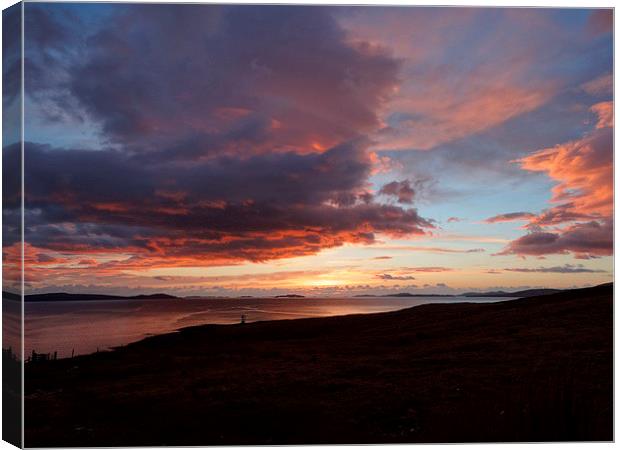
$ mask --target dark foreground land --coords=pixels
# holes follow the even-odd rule
[[[112,352],[26,365],[26,446],[188,445],[512,441],[612,440],[612,285],[604,286],[494,304],[433,304],[392,313],[189,328],[178,333],[153,337]]]

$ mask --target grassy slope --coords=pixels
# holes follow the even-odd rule
[[[391,313],[220,326],[192,327],[179,333],[153,337],[112,352],[28,366],[26,374],[26,446],[83,445],[174,445],[495,441],[584,440],[611,440],[612,434],[612,290],[610,285],[496,304],[434,304]]]

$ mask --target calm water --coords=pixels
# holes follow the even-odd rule
[[[34,350],[41,353],[57,351],[59,356],[70,356],[73,350],[76,354],[86,354],[137,341],[149,335],[171,332],[184,327],[202,324],[230,324],[239,323],[241,315],[245,314],[248,322],[256,321],[290,319],[379,312],[397,310],[428,303],[483,302],[495,302],[509,299],[501,298],[440,298],[428,297],[406,298],[372,298],[359,298],[247,299],[129,300],[47,302],[25,303],[25,351],[27,356]]]

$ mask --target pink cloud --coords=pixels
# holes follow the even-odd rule
[[[535,68],[557,55],[559,49],[567,46],[566,37],[549,33],[554,24],[544,15],[523,10],[498,11],[494,18],[496,24],[483,39],[466,49],[467,58],[452,53],[466,41],[470,41],[469,27],[476,27],[481,15],[479,10],[462,8],[449,11],[387,9],[367,14],[361,11],[354,15],[340,19],[348,33],[351,41],[364,41],[391,48],[396,56],[402,60],[404,77],[396,95],[390,99],[383,120],[385,126],[375,136],[381,148],[397,150],[415,149],[424,150],[489,129],[524,113],[532,111],[549,101],[561,87],[561,80],[535,74]],[[543,46],[539,39],[544,35]]]
[[[613,76],[610,74],[604,74],[583,84],[581,86],[584,91],[591,95],[611,94],[613,90]]]
[[[590,14],[587,25],[587,29],[590,34],[594,36],[613,31],[613,9],[609,8],[603,9],[596,9]]]

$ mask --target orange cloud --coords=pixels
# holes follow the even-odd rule
[[[552,188],[552,202],[557,205],[532,218],[528,226],[530,233],[511,242],[500,254],[536,255],[573,253],[576,258],[587,259],[592,257],[612,254],[613,246],[613,102],[602,102],[591,107],[600,117],[595,129],[582,138],[538,151],[518,161],[525,170],[545,173],[558,183]],[[550,226],[555,226],[551,231],[545,228]]]
[[[613,134],[611,128],[602,128],[588,135],[582,139],[565,143],[552,148],[544,149],[519,160],[523,169],[547,173],[549,177],[559,182],[552,190],[553,195],[551,201],[555,203],[568,203],[571,210],[581,214],[586,213],[590,214],[595,213],[607,216],[611,215],[613,204]]]
[[[607,101],[605,102],[601,102],[594,105],[590,108],[598,117],[598,120],[596,126],[597,129],[613,127],[613,101]]]

